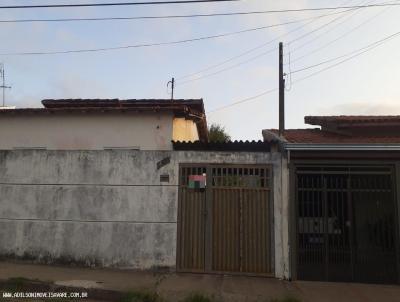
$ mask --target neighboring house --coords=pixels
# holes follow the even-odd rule
[[[43,108],[0,109],[0,149],[4,150],[15,149],[81,150],[126,149],[149,150],[172,150],[171,140],[188,141],[207,140],[207,125],[204,109],[203,100],[136,100],[100,99],[65,99],[63,100],[42,100]]]
[[[287,161],[289,169],[289,196],[287,216],[289,221],[290,238],[289,240],[291,265],[290,274],[293,279],[365,282],[384,283],[398,283],[400,279],[399,217],[400,199],[400,116],[309,116],[304,118],[307,124],[320,126],[316,129],[286,129],[280,137],[279,130],[264,130],[263,135],[266,142],[279,142],[283,158]]]

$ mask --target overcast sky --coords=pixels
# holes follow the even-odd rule
[[[289,51],[292,63],[285,65],[285,73],[349,53],[390,35],[400,30],[400,6],[363,9],[297,23],[220,38],[175,45],[109,51],[105,52],[36,56],[20,56],[0,55],[0,61],[6,65],[7,81],[13,88],[7,92],[7,104],[19,107],[41,107],[40,100],[47,98],[170,98],[165,84],[173,76],[178,79],[175,94],[175,98],[204,98],[209,123],[216,122],[224,125],[234,139],[261,139],[261,129],[278,127],[278,93],[274,92],[222,110],[214,110],[275,88],[278,84],[278,61],[277,40],[226,64],[196,75],[194,78],[211,74],[245,61],[249,62],[205,78],[180,85],[179,78],[219,63],[277,38],[284,43],[292,42],[285,49],[285,63],[289,62]],[[225,33],[318,16],[332,11],[185,19],[47,23],[0,23],[0,53],[62,50],[121,46],[135,44],[180,40]],[[296,83],[296,81],[335,62],[294,74],[286,95],[286,128],[304,128],[303,119],[305,115],[366,114],[400,114],[400,36],[371,51],[315,76]],[[0,10],[0,20],[43,18],[132,16],[228,12],[380,3],[386,1],[338,0],[303,0],[289,1],[245,0],[239,2],[131,7],[10,10]],[[55,3],[56,1],[34,0],[4,1],[0,5]],[[61,1],[56,3],[101,2],[87,0]],[[251,59],[271,49],[270,53]],[[122,2],[118,0],[104,0],[103,2]]]

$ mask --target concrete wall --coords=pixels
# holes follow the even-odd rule
[[[275,273],[277,277],[284,279],[289,279],[291,275],[290,266],[289,222],[289,180],[289,172],[287,159],[281,154],[277,155],[280,162],[275,164],[274,175],[274,216],[275,238]]]
[[[8,115],[0,117],[0,150],[6,150],[20,148],[43,148],[51,150],[101,150],[107,148],[119,148],[149,150],[171,150],[173,113],[127,113],[112,113],[108,112],[103,114],[86,114],[82,113],[54,114]]]
[[[281,170],[281,158],[279,153],[143,151],[118,150],[86,151],[15,150],[0,152],[0,255],[53,263],[62,262],[94,265],[144,269],[164,267],[173,268],[176,262],[177,215],[179,163],[210,163],[271,164],[273,169],[273,188],[275,232],[275,268],[277,277],[285,277],[287,256],[283,256],[286,240],[282,234],[287,219],[281,197],[283,185],[287,181]],[[170,158],[170,162],[157,170],[157,163],[166,158]],[[170,179],[169,183],[159,182],[162,174],[168,174]]]

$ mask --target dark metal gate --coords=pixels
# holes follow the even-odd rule
[[[392,169],[388,167],[318,167],[296,167],[297,239],[297,279],[313,280],[346,281],[383,283],[396,283],[398,278],[397,271],[397,253],[396,210],[394,194],[394,180]]]
[[[272,222],[272,203],[270,199],[270,191],[271,171],[269,166],[235,165],[181,165],[180,174],[177,267],[178,271],[199,272],[212,272],[269,275],[273,275]],[[189,179],[195,175],[205,175],[206,183],[205,188],[189,186]]]

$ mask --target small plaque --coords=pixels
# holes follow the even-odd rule
[[[169,175],[167,174],[162,174],[164,175],[160,175],[160,182],[169,182]]]

